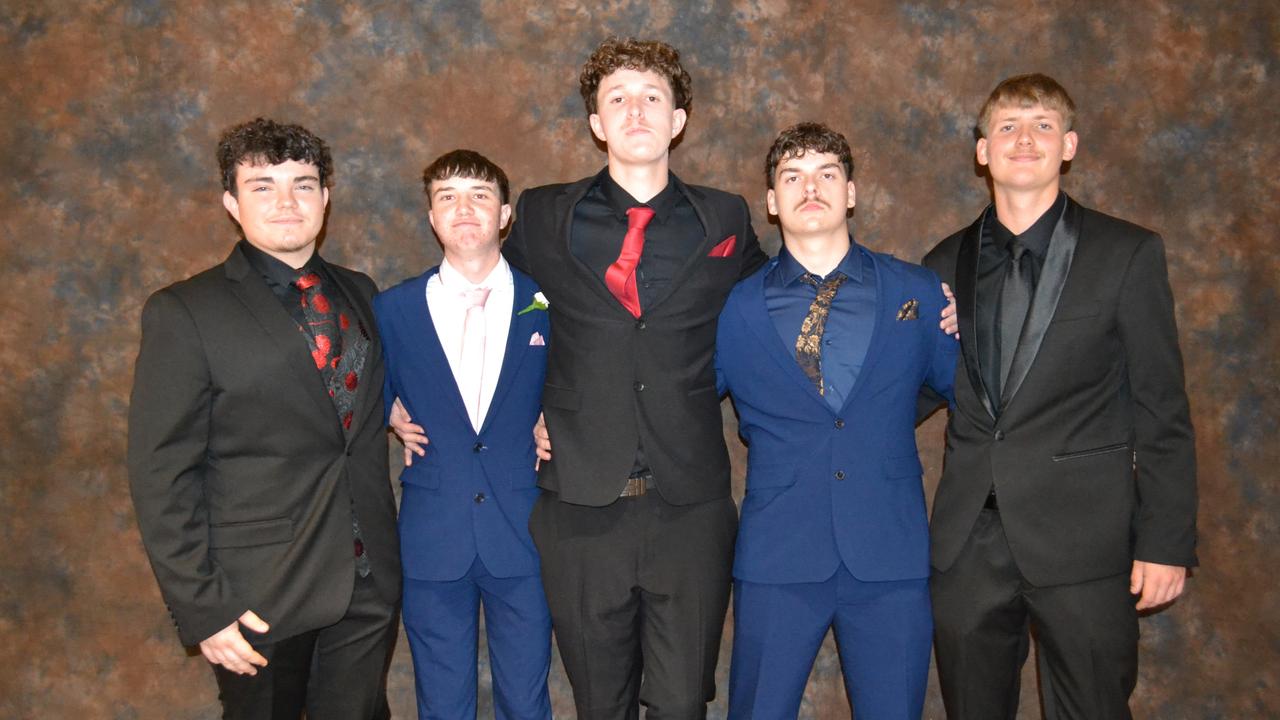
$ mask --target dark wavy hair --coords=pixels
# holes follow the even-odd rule
[[[814,122],[802,122],[784,129],[774,141],[766,157],[765,168],[767,187],[773,189],[775,182],[775,174],[778,166],[784,159],[803,156],[806,152],[829,153],[836,155],[842,164],[847,179],[852,179],[854,165],[852,159],[850,146],[843,135],[822,124]]]
[[[619,69],[654,72],[667,80],[671,88],[676,109],[690,110],[692,99],[692,80],[680,64],[679,51],[664,42],[631,38],[621,39],[612,35],[597,47],[585,63],[580,74],[580,91],[589,115],[597,112],[597,95],[601,80]]]
[[[495,163],[476,151],[465,149],[455,149],[444,154],[437,158],[424,169],[422,177],[424,191],[427,197],[428,207],[431,207],[431,183],[454,177],[472,178],[495,183],[498,187],[500,204],[507,204],[509,195],[509,183],[505,172]]]
[[[218,161],[224,189],[233,195],[237,195],[236,180],[237,167],[242,163],[257,165],[275,165],[291,160],[316,166],[322,187],[329,187],[333,174],[333,163],[328,145],[320,138],[300,125],[279,123],[273,120],[260,117],[231,127],[221,134],[217,150]]]
[[[1038,104],[1049,110],[1057,111],[1063,119],[1062,132],[1072,131],[1076,112],[1074,103],[1065,89],[1054,79],[1038,72],[1009,77],[998,84],[984,103],[979,112],[977,130],[980,137],[986,137],[992,115],[998,108],[1012,106],[1023,108],[1031,108]]]

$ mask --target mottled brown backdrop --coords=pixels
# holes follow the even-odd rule
[[[762,156],[777,129],[801,119],[821,119],[846,132],[856,150],[857,236],[872,248],[916,260],[938,239],[978,215],[987,193],[972,159],[972,117],[987,91],[1006,74],[1037,70],[1056,75],[1076,96],[1082,149],[1064,183],[1084,203],[1159,230],[1166,239],[1200,458],[1201,568],[1176,606],[1142,621],[1142,661],[1134,709],[1147,718],[1248,718],[1280,715],[1278,426],[1280,422],[1278,300],[1277,84],[1280,8],[1276,3],[1163,0],[1048,2],[707,0],[703,2],[443,0],[439,2],[29,1],[0,2],[0,306],[0,716],[18,718],[214,718],[218,713],[211,672],[178,645],[140,545],[123,468],[127,407],[142,301],[155,289],[222,260],[235,237],[221,204],[213,151],[219,129],[260,114],[306,124],[331,142],[338,168],[324,254],[390,285],[438,261],[419,190],[420,169],[437,154],[457,146],[476,147],[505,166],[517,189],[594,172],[604,159],[589,137],[575,79],[588,50],[608,33],[653,35],[680,47],[695,84],[694,112],[672,166],[685,178],[747,195],[768,249],[779,242],[763,211]],[[835,655],[828,644],[815,670],[801,717],[848,717]],[[412,676],[406,644],[400,642],[389,682],[397,716],[413,713]],[[919,431],[930,488],[939,475],[941,423],[937,417]],[[573,716],[567,685],[557,660],[552,680],[557,715]],[[744,456],[726,404],[726,434],[734,448],[739,489]],[[1038,717],[1034,690],[1023,687],[1024,717]],[[714,717],[724,715],[726,652]],[[934,684],[925,714],[943,716]]]

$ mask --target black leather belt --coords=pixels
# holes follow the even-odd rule
[[[654,485],[651,472],[641,475],[628,478],[627,482],[619,496],[620,497],[636,497],[645,495]]]

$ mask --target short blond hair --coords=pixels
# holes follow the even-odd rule
[[[977,130],[980,137],[986,137],[992,114],[1000,107],[1015,106],[1025,108],[1040,105],[1047,109],[1058,112],[1062,116],[1064,132],[1073,130],[1075,115],[1075,106],[1067,91],[1054,79],[1038,72],[1010,77],[999,83],[989,96],[979,112]]]

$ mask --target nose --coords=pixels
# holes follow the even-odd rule
[[[806,197],[816,197],[818,192],[818,187],[815,180],[811,177],[805,180],[804,191]]]
[[[295,207],[297,203],[292,188],[287,187],[278,194],[277,204],[283,208],[288,208]]]
[[[468,215],[474,212],[471,199],[467,196],[464,195],[458,200],[457,211],[460,214]]]
[[[1034,142],[1030,128],[1024,126],[1019,128],[1016,140],[1019,146],[1029,146]]]
[[[643,112],[642,104],[638,101],[632,101],[628,103],[627,112],[627,116],[637,118],[642,116]]]

